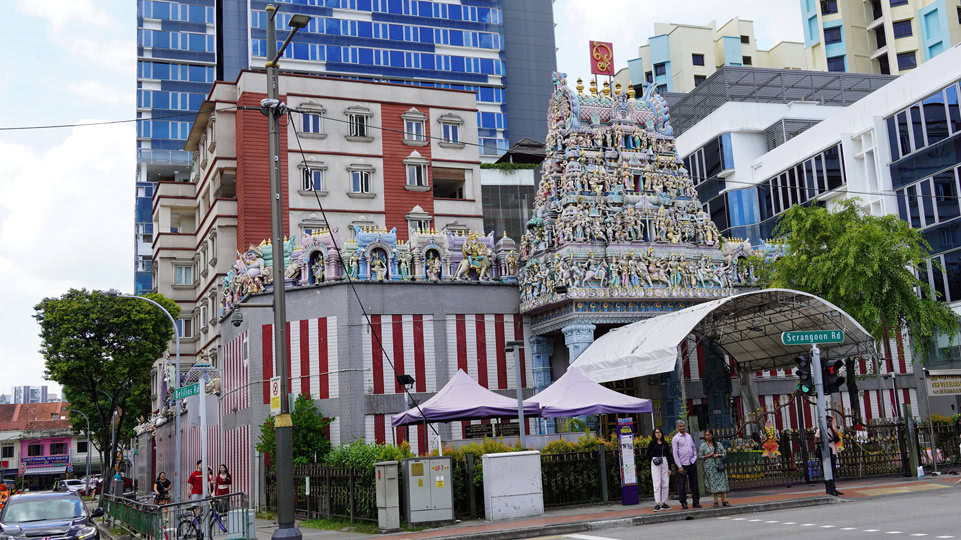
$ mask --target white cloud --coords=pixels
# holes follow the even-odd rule
[[[109,104],[130,107],[135,104],[135,95],[133,89],[125,86],[121,87],[108,85],[100,81],[92,80],[72,82],[67,85],[68,90],[76,95],[91,101]]]
[[[43,152],[38,152],[7,135],[0,143],[0,283],[3,287],[3,308],[0,312],[0,358],[4,384],[37,384],[45,371],[39,351],[39,328],[33,318],[33,307],[44,297],[61,295],[70,287],[130,289],[132,285],[135,152],[135,131],[131,124],[75,128],[58,144]]]
[[[17,0],[17,8],[21,13],[42,18],[49,22],[55,32],[59,32],[68,24],[90,24],[103,27],[111,27],[116,25],[116,21],[107,13],[96,6],[92,0]]]
[[[714,19],[719,27],[734,17],[753,21],[760,49],[767,49],[781,41],[802,41],[802,22],[799,2],[792,0],[761,1],[757,0],[680,0],[661,2],[629,0],[605,0],[598,2],[583,0],[559,0],[554,4],[555,32],[558,69],[569,74],[569,81],[575,81],[579,75],[585,78],[590,76],[588,41],[593,40],[614,42],[615,70],[626,67],[628,60],[637,57],[638,47],[647,43],[647,39],[654,35],[654,23],[667,23],[707,25]]]
[[[115,40],[100,40],[83,37],[76,37],[59,44],[70,54],[81,60],[88,62],[98,67],[105,68],[117,75],[134,79],[136,72],[137,45],[135,41]]]

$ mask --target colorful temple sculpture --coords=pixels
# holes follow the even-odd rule
[[[468,282],[498,281],[508,283],[516,283],[519,257],[514,241],[506,236],[495,242],[493,232],[481,237],[479,233],[463,230],[420,230],[413,233],[407,242],[398,242],[396,230],[373,227],[354,227],[352,238],[345,240],[336,239],[337,230],[319,229],[298,238],[286,239],[284,245],[284,277],[287,288],[317,286],[326,283],[346,280],[388,282],[418,281],[425,282],[455,281]],[[219,312],[223,316],[250,294],[256,294],[271,291],[274,282],[272,268],[273,246],[267,240],[240,253],[232,270],[224,277]]]
[[[587,95],[579,79],[576,94],[568,87],[565,74],[556,74],[548,114],[547,153],[533,213],[519,247],[521,266],[519,273],[521,312],[531,317],[536,391],[550,385],[553,341],[549,334],[561,331],[568,349],[567,362],[572,362],[592,342],[598,325],[616,326],[734,293],[738,287],[750,286],[754,278],[746,259],[754,253],[748,242],[723,239],[698,200],[694,182],[677,155],[667,105],[650,84],[643,96],[636,96],[632,88],[623,93],[618,84],[612,93],[606,82],[600,94],[592,82]],[[540,428],[549,432],[553,428],[545,422]]]

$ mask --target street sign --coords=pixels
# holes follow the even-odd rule
[[[844,340],[844,334],[842,330],[816,330],[812,331],[796,331],[782,332],[781,337],[782,344],[787,345],[804,345],[819,344],[842,343]]]
[[[273,377],[270,381],[270,399],[271,415],[276,416],[280,414],[281,410],[281,381],[280,377]]]
[[[192,396],[200,394],[199,383],[195,383],[190,385],[189,385],[174,389],[174,400],[180,400]]]

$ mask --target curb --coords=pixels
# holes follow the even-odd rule
[[[452,530],[449,535],[431,537],[424,540],[445,540],[462,539],[467,535],[476,540],[517,540],[531,537],[561,535],[614,528],[629,527],[679,521],[736,515],[831,504],[841,504],[842,500],[827,495],[807,498],[763,503],[758,503],[727,507],[705,509],[690,511],[681,511],[611,519],[604,519],[531,527],[515,528],[499,531],[469,533],[464,531],[458,533]]]

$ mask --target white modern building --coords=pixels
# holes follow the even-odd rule
[[[961,72],[961,47],[954,47],[849,105],[842,106],[800,102],[770,103],[727,101],[684,130],[677,139],[678,151],[711,194],[700,198],[727,237],[750,238],[755,244],[770,238],[779,215],[793,204],[827,204],[843,198],[858,198],[864,209],[874,215],[897,215],[921,231],[932,247],[932,261],[939,262],[944,272],[929,264],[926,278],[955,311],[961,312],[961,204],[958,194],[961,169],[961,107],[959,103]],[[930,351],[927,368],[961,368],[958,336],[952,342],[944,336]],[[899,375],[898,388],[905,389],[914,384],[907,375],[913,373],[908,336],[899,334],[889,345],[902,364],[887,367]],[[955,414],[961,405],[952,398],[932,399],[932,410],[945,414]],[[708,157],[720,154],[720,165],[701,170]],[[811,122],[794,131],[784,127],[803,118]],[[916,396],[904,395],[901,402],[915,403]]]

